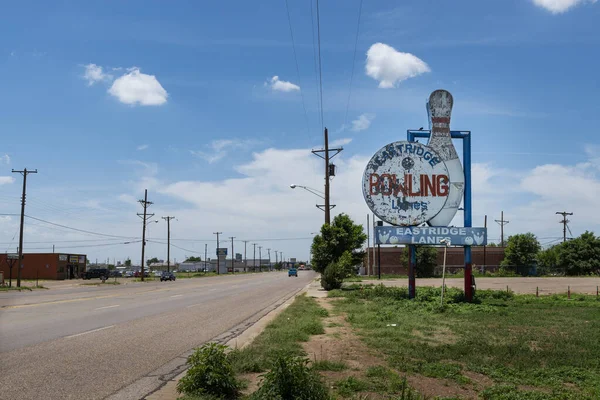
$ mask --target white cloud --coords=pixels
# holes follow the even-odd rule
[[[116,79],[108,91],[111,95],[115,97],[122,103],[133,105],[137,104],[147,106],[161,105],[167,102],[168,94],[159,82],[154,75],[149,75],[141,73],[138,67],[128,69],[129,72]]]
[[[375,115],[373,114],[361,114],[356,120],[352,121],[352,130],[356,132],[365,130],[369,128],[371,124],[375,117]]]
[[[353,139],[351,138],[341,138],[330,142],[330,147],[343,146],[348,144],[352,142]]]
[[[14,177],[10,176],[0,176],[0,185],[6,184],[10,184],[14,182],[15,181]]]
[[[272,90],[277,91],[286,92],[297,91],[301,90],[299,86],[290,82],[280,80],[278,76],[274,76],[267,82],[265,82],[265,86],[269,86]]]
[[[97,82],[108,81],[112,80],[113,76],[104,72],[102,67],[92,63],[85,65],[85,71],[84,78],[88,81],[88,85],[91,86]]]
[[[226,156],[231,149],[249,148],[259,142],[252,140],[223,139],[218,140],[214,140],[207,146],[209,149],[208,151],[190,150],[191,154],[202,158],[211,164],[220,160]]]
[[[589,3],[596,3],[597,0],[533,0],[534,4],[549,11],[553,14],[558,14],[563,13],[576,6],[580,4]]]
[[[141,144],[143,145],[139,145],[137,148],[138,151],[142,151],[148,149],[149,147],[149,145],[147,144]]]
[[[10,164],[11,160],[10,156],[8,154],[4,154],[6,155],[0,156],[0,163]]]
[[[379,81],[379,88],[394,88],[396,84],[408,79],[431,71],[428,65],[422,60],[412,54],[400,52],[388,45],[381,43],[376,43],[371,46],[367,52],[367,57],[365,69],[367,75]]]

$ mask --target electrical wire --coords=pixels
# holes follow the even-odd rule
[[[318,52],[319,79],[320,108],[321,120],[321,130],[324,131],[323,103],[322,75],[321,47],[320,28],[320,19],[319,0],[316,0],[317,22],[317,30]]]
[[[293,32],[291,18],[289,9],[288,0],[285,0],[288,22],[290,31],[290,35],[293,47],[294,58],[295,62],[298,81],[301,87],[300,92],[304,114],[306,122],[307,131],[307,135],[310,143],[311,139],[308,115],[306,108],[301,81],[300,77],[298,60]]]
[[[198,254],[204,254],[204,252],[202,251],[197,251],[183,248],[174,244],[170,243],[170,246],[183,250],[187,252]],[[167,245],[167,242],[163,242],[155,240],[151,240],[149,239],[146,241],[153,243]],[[172,238],[171,241],[173,240]]]
[[[138,237],[113,235],[95,232],[85,230],[71,227],[55,223],[38,218],[27,215],[25,217],[38,221],[55,226],[75,231],[88,234],[107,237],[126,239],[138,239]]]
[[[352,91],[352,87],[355,67],[357,50],[358,41],[360,28],[360,24],[362,9],[363,0],[360,0],[358,18],[356,34],[354,52],[352,64],[350,82],[349,87],[349,91],[346,110],[344,120],[344,122],[342,126],[345,131],[346,128],[347,121],[348,115],[350,102]]]
[[[317,111],[320,116],[320,114],[319,90],[318,79],[317,61],[316,44],[315,32],[314,19],[315,19],[314,15],[313,6],[314,0],[310,0],[311,6],[310,10],[311,12],[311,27],[312,39],[313,55],[315,84],[315,88],[317,99]],[[321,130],[323,130],[322,123],[321,125]]]

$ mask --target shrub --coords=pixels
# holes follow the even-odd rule
[[[353,255],[347,251],[339,258],[339,260],[330,264],[325,270],[321,278],[321,285],[326,290],[340,289],[344,279],[352,275],[354,271],[353,262]]]
[[[271,370],[263,375],[263,379],[260,387],[251,397],[252,400],[329,400],[330,397],[327,388],[321,379],[320,375],[308,366],[308,359],[281,355],[276,358]]]
[[[207,343],[200,347],[189,357],[187,361],[190,367],[186,375],[177,383],[177,392],[182,393],[200,396],[207,395],[223,399],[236,399],[239,395],[240,389],[240,385],[235,376],[233,369],[226,353],[227,346],[222,345],[215,343]]]

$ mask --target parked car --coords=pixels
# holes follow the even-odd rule
[[[161,275],[160,279],[161,283],[163,281],[169,280],[170,281],[174,281],[176,280],[176,276],[171,272],[163,271]]]
[[[110,272],[110,277],[121,277],[123,276],[122,272],[117,270],[114,270]]]
[[[134,273],[134,277],[138,277],[138,278],[142,276],[141,271],[137,271]],[[149,272],[145,270],[144,273],[144,277],[149,277]]]
[[[132,271],[126,271],[124,274],[125,277],[127,278],[132,277],[134,276],[134,272]]]
[[[106,279],[110,276],[110,272],[108,269],[104,268],[98,268],[94,269],[91,269],[86,271],[83,277],[83,279],[93,279],[95,278]]]
[[[294,276],[296,277],[298,276],[297,271],[297,269],[295,268],[290,268],[288,271],[288,277]]]
[[[157,277],[161,277],[162,275],[162,271],[154,271],[154,276]]]

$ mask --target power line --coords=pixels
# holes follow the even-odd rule
[[[312,38],[314,70],[315,74],[315,89],[317,97],[317,111],[320,116],[319,88],[318,79],[317,61],[316,44],[314,20],[315,19],[313,10],[313,6],[314,0],[310,0],[311,6],[310,10],[311,12],[311,28]],[[323,125],[321,122],[321,130],[323,130]]]
[[[357,48],[360,28],[360,23],[362,10],[362,6],[363,0],[360,0],[357,27],[356,34],[354,52],[351,73],[348,98],[344,121],[343,127],[345,130],[346,126],[352,90],[352,86],[354,73],[356,56],[357,52]]]
[[[301,87],[300,92],[304,114],[306,122],[307,128],[307,134],[310,143],[311,139],[310,134],[310,128],[308,116],[306,108],[300,76],[299,67],[296,49],[293,33],[292,25],[291,20],[289,9],[288,0],[285,0],[288,21],[290,32],[291,39],[293,47],[294,58],[295,62],[298,81]]]
[[[55,223],[38,218],[27,215],[24,215],[28,218],[48,224],[75,231],[92,235],[107,237],[117,238],[122,239],[135,239],[138,237],[127,236],[123,236],[106,234],[95,232],[85,230],[71,227],[60,224]]]
[[[320,17],[319,4],[319,0],[316,0],[317,16],[317,31],[318,51],[318,55],[319,77],[319,87],[320,99],[321,129],[323,132],[324,128],[323,105],[323,101],[322,78],[322,73],[321,50],[320,27]]]
[[[184,251],[197,254],[202,254],[202,252],[194,250],[187,249],[176,245],[171,243],[171,246]],[[166,242],[162,242],[157,240],[150,239],[147,239],[147,243],[148,242],[159,244],[167,244]],[[171,239],[172,242],[175,239]]]

